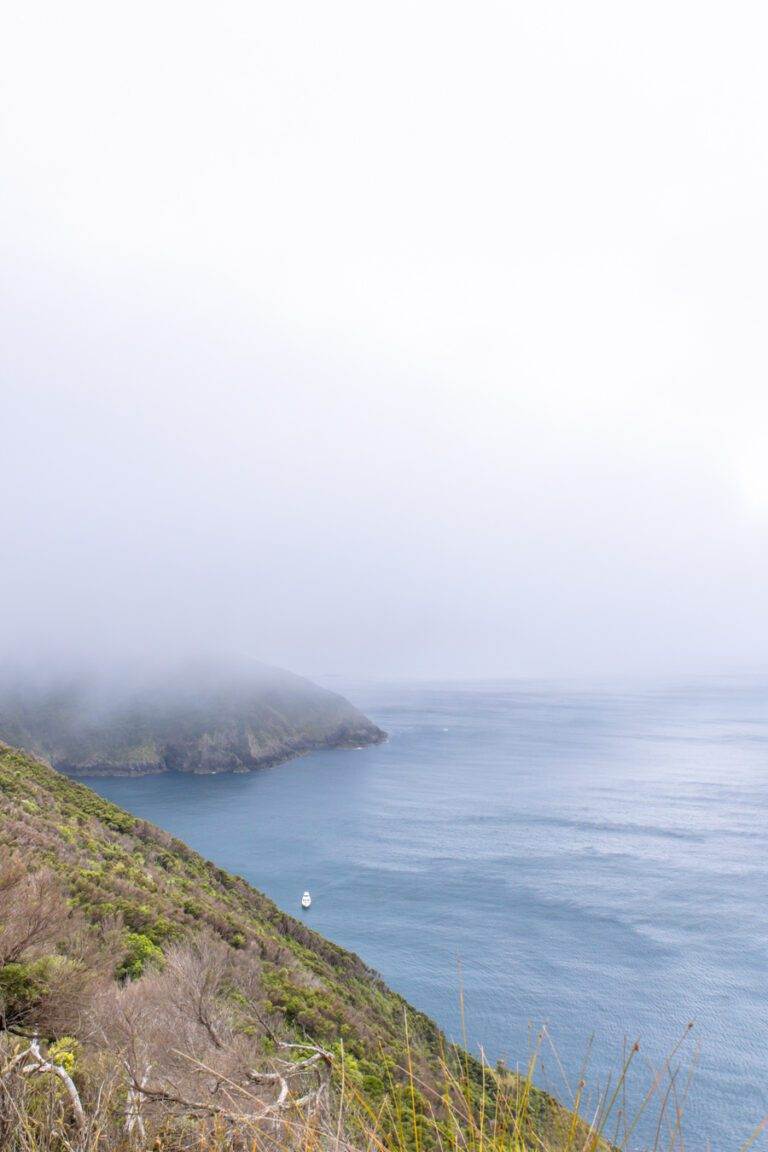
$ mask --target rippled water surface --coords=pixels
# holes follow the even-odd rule
[[[91,782],[102,794],[171,831],[229,870],[240,873],[297,916],[301,892],[308,886],[315,900],[307,918],[315,929],[359,953],[398,990],[458,1037],[460,964],[470,1043],[514,1064],[530,1051],[531,1027],[547,1022],[567,1077],[575,1082],[591,1035],[594,1039],[591,1076],[602,1080],[620,1059],[625,1038],[642,1040],[641,1060],[660,1061],[692,1018],[701,1053],[686,1112],[690,1147],[737,1148],[768,1110],[768,683],[746,680],[689,685],[591,689],[533,684],[339,684],[341,690],[391,734],[388,744],[365,750],[316,754],[255,775],[194,778],[179,775]],[[557,1095],[566,1095],[556,1060],[548,1054],[543,1075]]]

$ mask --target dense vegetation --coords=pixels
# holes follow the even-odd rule
[[[202,662],[188,662],[168,667],[117,672],[98,676],[81,672],[39,681],[15,678],[0,685],[0,741],[28,750],[71,775],[127,775],[174,771],[204,773],[243,771],[275,764],[308,751],[331,747],[354,747],[382,741],[385,734],[345,699],[301,677],[245,659],[219,656]]]
[[[172,836],[122,810],[25,753],[0,745],[0,1147],[16,1150],[114,1149],[132,1146],[250,1148],[265,1140],[275,1145],[339,1142],[417,1151],[434,1146],[465,1146],[483,1128],[505,1147],[534,1147],[597,1146],[599,1140],[529,1081],[490,1069],[447,1045],[435,1024],[393,992],[360,959],[313,933],[243,881],[206,861]]]

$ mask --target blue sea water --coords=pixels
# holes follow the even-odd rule
[[[533,683],[333,683],[391,734],[386,745],[362,750],[319,753],[252,775],[210,777],[166,776],[89,781],[100,793],[171,831],[227,869],[241,874],[298,917],[301,892],[308,886],[315,902],[306,916],[313,928],[364,957],[396,989],[460,1039],[459,991],[463,987],[469,1045],[494,1061],[525,1062],[539,1027],[549,1028],[539,1080],[567,1100],[593,1037],[587,1078],[604,1086],[629,1041],[641,1041],[631,1093],[635,1101],[691,1021],[696,1024],[674,1065],[682,1064],[676,1091],[683,1096],[690,1059],[699,1054],[685,1109],[687,1148],[737,1149],[768,1111],[768,682],[743,679],[604,688]],[[633,1143],[651,1142],[655,1125],[649,1114]]]

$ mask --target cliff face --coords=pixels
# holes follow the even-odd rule
[[[343,698],[291,673],[243,660],[190,665],[119,679],[76,678],[40,686],[16,686],[0,691],[0,740],[45,758],[58,769],[72,775],[138,775],[176,771],[208,774],[249,770],[274,765],[311,750],[358,746],[381,742],[386,734]]]

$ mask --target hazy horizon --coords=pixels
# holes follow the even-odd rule
[[[308,676],[592,677],[753,673],[768,670],[768,379],[765,335],[768,178],[764,9],[653,3],[632,11],[601,3],[518,8],[495,2],[469,7],[431,3],[376,11],[348,3],[203,7],[32,3],[8,12],[1,51],[0,410],[4,483],[0,497],[0,664],[148,658],[157,653],[233,649]]]

